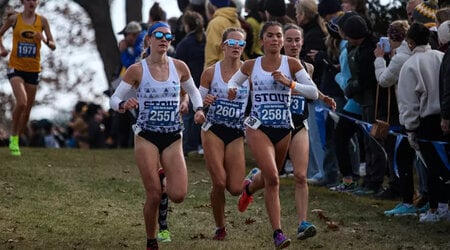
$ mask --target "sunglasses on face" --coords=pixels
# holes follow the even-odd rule
[[[242,40],[228,39],[224,41],[224,44],[228,45],[229,47],[233,47],[237,45],[240,47],[244,47],[246,45],[246,41]]]
[[[170,33],[164,33],[160,31],[156,31],[151,34],[158,40],[160,40],[164,37],[167,41],[170,41],[174,39],[174,35]]]

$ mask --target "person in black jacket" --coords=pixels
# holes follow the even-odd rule
[[[360,104],[362,109],[362,120],[373,125],[375,121],[375,97],[377,82],[373,63],[375,59],[373,52],[376,47],[377,41],[370,32],[364,19],[360,15],[355,15],[346,19],[343,29],[344,33],[348,39],[349,44],[348,51],[348,59],[350,70],[352,77],[348,80],[348,85],[344,91],[346,98],[352,98]],[[373,195],[380,189],[385,175],[387,160],[385,151],[379,142],[369,136],[365,136],[364,139],[366,170],[362,187],[358,188],[354,193],[358,195]]]

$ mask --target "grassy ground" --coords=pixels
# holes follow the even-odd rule
[[[132,150],[57,150],[24,148],[20,158],[9,156],[7,148],[0,148],[0,249],[145,249],[145,235],[142,214],[144,193],[137,169],[134,163]],[[318,227],[317,237],[302,241],[295,240],[297,223],[294,204],[293,179],[283,179],[280,188],[282,211],[282,223],[285,233],[293,239],[290,249],[450,249],[450,223],[420,224],[417,218],[391,218],[383,216],[383,211],[396,205],[396,201],[383,201],[332,192],[320,187],[310,187],[309,219]],[[209,203],[210,180],[202,159],[187,159],[189,178],[189,188],[186,200],[181,204],[170,203],[170,211],[168,221],[172,234],[172,242],[160,244],[161,249],[273,249],[272,234],[266,214],[262,192],[256,194],[254,202],[244,214],[237,211],[237,197],[227,196],[227,217],[228,237],[223,243],[211,240],[214,230],[214,224]],[[249,156],[248,168],[255,166]],[[320,209],[322,213],[311,212],[315,209]]]

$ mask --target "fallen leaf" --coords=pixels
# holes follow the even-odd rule
[[[256,220],[252,218],[248,218],[245,220],[245,224],[247,225],[252,224],[255,222],[256,222]]]

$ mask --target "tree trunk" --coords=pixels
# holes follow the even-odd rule
[[[141,22],[142,20],[142,0],[126,0],[126,5],[125,9],[126,13],[126,23],[128,23],[131,21],[136,21]]]
[[[117,42],[112,26],[109,1],[101,0],[74,0],[74,2],[78,3],[81,7],[85,9],[92,21],[92,23],[95,33],[95,38],[98,50],[104,65],[104,69],[108,82],[109,87],[111,83],[116,77],[120,69],[120,54],[118,49]]]

